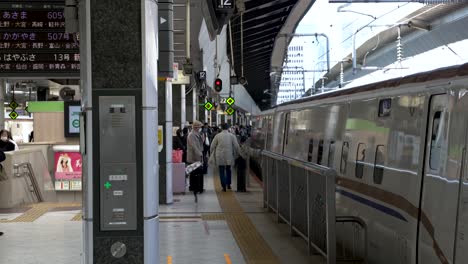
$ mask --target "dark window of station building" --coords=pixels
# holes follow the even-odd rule
[[[341,174],[345,174],[346,173],[347,165],[348,156],[349,148],[349,143],[347,142],[343,142],[341,155],[340,170]]]
[[[330,141],[329,147],[328,160],[327,164],[329,168],[331,168],[335,165],[333,163],[334,161],[335,146],[335,142],[334,141]]]
[[[358,146],[356,156],[356,160],[355,177],[361,179],[363,178],[364,168],[365,154],[366,148],[366,144],[362,143],[359,143]]]
[[[323,148],[324,141],[322,140],[319,141],[318,151],[317,160],[317,164],[321,165],[323,160],[323,150],[324,146]]]
[[[385,153],[385,146],[381,145],[378,145],[376,149],[375,159],[374,166],[373,179],[374,183],[378,184],[382,184],[384,171]]]
[[[310,139],[309,143],[308,152],[308,156],[307,161],[310,162],[312,161],[313,147],[313,139]]]

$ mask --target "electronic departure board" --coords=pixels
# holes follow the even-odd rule
[[[45,1],[37,0],[11,1],[0,1],[0,77],[69,77],[67,78],[79,77],[80,67],[79,40],[79,34],[75,33],[71,34],[65,32],[65,19],[64,14],[65,0],[59,1],[49,0]]]

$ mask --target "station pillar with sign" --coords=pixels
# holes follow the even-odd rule
[[[158,170],[158,112],[157,108],[158,84],[157,74],[158,48],[158,26],[157,21],[158,5],[155,0],[136,1],[122,0],[79,0],[81,77],[82,95],[80,125],[80,149],[83,159],[83,264],[125,263],[146,264],[159,263]]]

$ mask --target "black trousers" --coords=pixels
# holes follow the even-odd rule
[[[238,158],[236,161],[237,167],[237,191],[246,191],[246,170],[247,164],[246,160],[242,158]]]

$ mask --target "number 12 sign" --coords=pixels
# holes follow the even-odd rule
[[[235,0],[217,0],[218,3],[217,8],[220,9],[232,9],[234,8],[234,4],[233,1]]]

